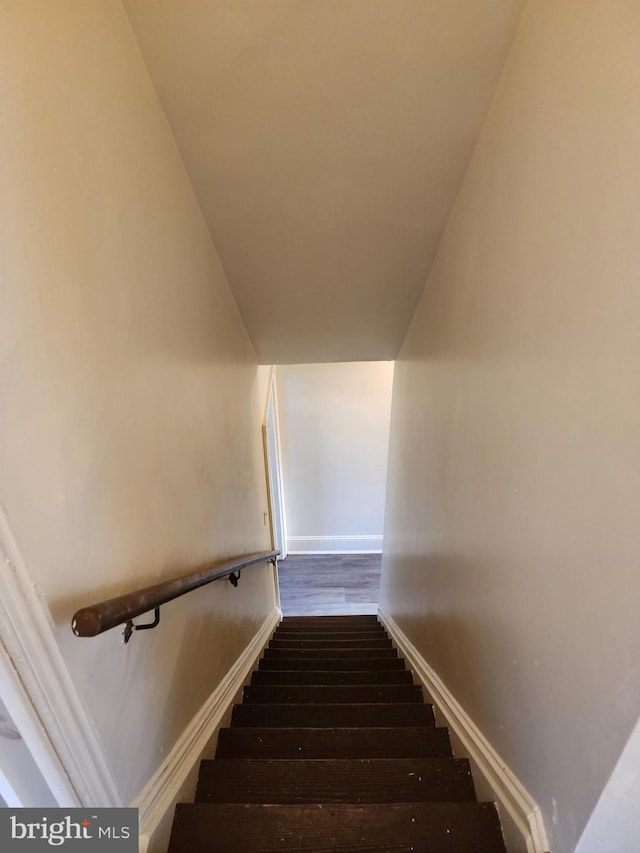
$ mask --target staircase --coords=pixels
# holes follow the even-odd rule
[[[421,853],[506,853],[494,804],[477,802],[468,761],[453,758],[447,729],[435,727],[432,705],[424,704],[422,695],[375,616],[346,617],[286,617],[279,626],[244,692],[243,704],[234,706],[230,728],[221,729],[215,759],[201,763],[195,804],[178,804],[168,853],[246,853],[282,851],[417,851]]]

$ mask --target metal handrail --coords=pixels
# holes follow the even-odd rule
[[[269,551],[242,556],[211,564],[185,575],[88,606],[77,611],[73,617],[71,625],[74,634],[79,637],[89,637],[96,636],[120,624],[125,624],[125,643],[129,639],[133,630],[155,627],[159,620],[159,609],[161,605],[198,588],[219,579],[229,578],[233,586],[237,586],[241,570],[256,563],[269,561],[275,564],[280,551]],[[155,609],[155,619],[153,623],[135,626],[132,621],[135,617]]]

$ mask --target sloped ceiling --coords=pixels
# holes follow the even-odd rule
[[[123,0],[153,80],[163,104],[249,334],[262,363],[282,363],[394,359],[426,281],[443,230],[491,100],[524,0]]]

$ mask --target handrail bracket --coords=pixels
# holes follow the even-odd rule
[[[150,630],[156,627],[160,621],[160,605],[154,608],[154,618],[153,622],[141,624],[134,624],[133,620],[128,620],[125,624],[122,633],[125,645],[129,642],[132,636],[134,630]]]

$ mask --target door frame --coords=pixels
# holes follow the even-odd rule
[[[282,470],[282,456],[280,438],[280,428],[277,397],[276,368],[272,366],[269,379],[262,429],[270,528],[272,548],[281,552],[280,559],[285,559],[287,555],[287,538],[286,515]]]
[[[80,697],[59,647],[49,607],[39,594],[12,534],[4,508],[0,505],[0,665],[0,690],[4,704],[55,800],[62,807],[113,807],[122,805],[113,777],[103,754],[90,717]]]

